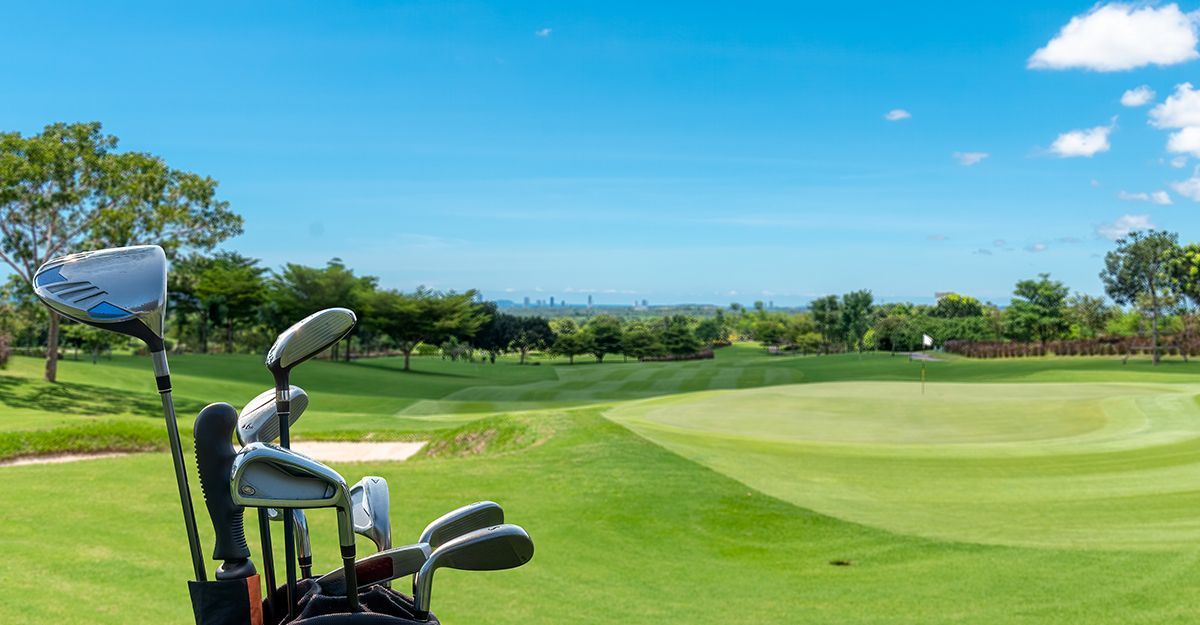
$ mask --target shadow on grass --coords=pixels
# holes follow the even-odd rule
[[[38,410],[60,414],[81,415],[113,415],[129,413],[140,415],[162,417],[161,404],[156,393],[133,393],[94,385],[75,383],[50,383],[0,375],[0,403],[12,408]],[[192,402],[183,402],[187,405],[180,407],[192,411]],[[194,410],[199,411],[201,406],[196,406]]]

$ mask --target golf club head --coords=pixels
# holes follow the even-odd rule
[[[389,513],[390,500],[388,484],[384,478],[376,476],[366,476],[353,486],[350,491],[352,503],[352,517],[355,532],[368,538],[374,542],[378,551],[385,551],[391,548],[391,529]]]
[[[349,489],[344,480],[337,472],[320,462],[297,452],[268,443],[254,442],[239,451],[233,462],[231,476],[231,493],[236,504],[247,507],[310,508],[337,507],[339,520],[339,542],[344,547],[354,547],[354,534],[350,517],[350,503]]]
[[[152,352],[162,351],[167,297],[167,259],[161,247],[150,245],[106,249],[69,255],[50,260],[39,268],[33,278],[34,292],[49,308],[70,319],[107,330],[139,338],[150,346]]]
[[[413,604],[419,618],[427,618],[429,609],[433,574],[439,567],[473,571],[501,570],[519,567],[528,562],[533,556],[534,546],[528,534],[518,525],[504,524],[474,531],[450,540],[433,551],[413,579]]]
[[[357,320],[355,315],[351,310],[344,308],[330,308],[316,312],[296,323],[279,335],[266,356],[266,366],[279,380],[279,375],[285,375],[293,367],[315,356],[346,336],[353,328]]]
[[[245,405],[239,414],[236,435],[242,446],[255,442],[271,442],[279,437],[279,423],[275,389],[270,389],[257,396]],[[306,391],[292,384],[289,391],[290,403],[289,425],[295,423],[307,407],[309,401]]]
[[[480,501],[460,507],[445,514],[428,524],[421,534],[418,542],[427,543],[435,550],[449,540],[461,535],[480,529],[496,526],[504,523],[504,512],[500,505],[491,501]]]
[[[301,566],[311,565],[312,553],[309,529],[305,512],[301,509],[291,509],[295,527],[295,540],[297,551]],[[267,512],[269,520],[281,522],[283,518],[281,509],[268,507]]]

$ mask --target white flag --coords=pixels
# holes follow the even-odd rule
[[[932,347],[934,343],[933,338],[926,334],[923,334],[923,347]]]

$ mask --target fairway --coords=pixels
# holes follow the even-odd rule
[[[446,453],[398,463],[334,464],[345,476],[382,475],[392,484],[394,537],[405,542],[444,510],[478,499],[494,499],[535,538],[538,553],[530,564],[512,573],[441,573],[433,610],[448,623],[614,623],[611,606],[629,606],[620,621],[643,624],[712,622],[715,614],[746,622],[855,624],[864,623],[1193,623],[1200,615],[1190,590],[1200,584],[1200,446],[1199,365],[1098,359],[950,360],[928,365],[931,382],[921,395],[918,364],[885,354],[771,358],[755,345],[736,345],[700,362],[518,365],[509,358],[492,365],[419,358],[406,374],[394,358],[346,363],[314,362],[296,376],[314,400],[293,431],[300,438],[433,438]],[[0,623],[178,623],[190,618],[185,585],[188,569],[167,454],[155,452],[67,465],[0,467],[0,490],[7,497],[0,521]],[[98,363],[64,362],[62,384],[38,382],[38,361],[20,357],[0,378],[0,437],[10,450],[34,432],[65,433],[79,425],[136,425],[149,442],[162,441],[162,429],[143,359],[120,357]],[[259,357],[182,356],[176,367],[185,440],[193,413],[206,400],[245,401],[267,385]],[[333,514],[310,514],[317,570],[338,566]],[[49,589],[71,589],[86,601],[32,601]],[[201,538],[211,545],[211,528],[201,512]]]

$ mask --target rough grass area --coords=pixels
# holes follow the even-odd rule
[[[479,420],[449,431],[440,432],[431,438],[421,454],[415,457],[437,458],[505,453],[523,449],[536,444],[540,437],[547,437],[550,428],[528,418],[522,419],[499,416]]]
[[[112,421],[101,421],[89,423],[80,423],[44,430],[0,432],[0,461],[24,457],[68,453],[91,453],[115,451],[127,452],[165,450],[167,446],[166,436],[161,425],[157,427],[149,423]]]

